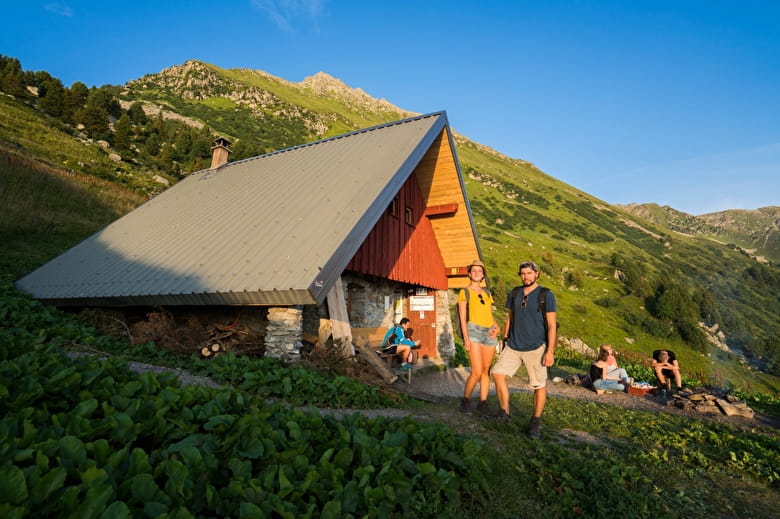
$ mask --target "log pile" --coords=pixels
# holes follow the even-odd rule
[[[235,324],[227,328],[220,325],[211,325],[206,331],[208,338],[200,344],[198,349],[202,358],[217,358],[224,353],[228,352],[232,352],[237,355],[255,355],[262,356],[265,350],[262,339],[257,333],[239,323],[233,323]]]
[[[209,346],[207,345],[202,347],[200,351],[201,357],[205,358],[212,357],[216,358],[218,356],[222,353],[222,347],[219,343],[215,342]]]

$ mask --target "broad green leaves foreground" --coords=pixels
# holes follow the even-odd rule
[[[71,359],[58,347],[69,341],[94,342],[95,338],[77,324],[24,299],[11,297],[0,307],[0,482],[0,515],[4,517],[182,517],[205,516],[256,517],[372,517],[456,514],[462,493],[484,495],[486,469],[478,440],[463,441],[442,425],[405,420],[368,419],[356,414],[340,420],[263,403],[262,399],[234,390],[213,390],[198,386],[180,387],[174,375],[133,374],[121,360]]]
[[[264,402],[271,395],[287,402],[324,403],[337,384],[342,406],[383,404],[374,389],[281,365],[260,377],[242,359],[213,365],[221,379],[238,389],[214,390],[199,386],[181,387],[174,375],[135,374],[119,359],[70,358],[62,349],[76,342],[97,349],[117,351],[116,339],[98,335],[72,318],[34,302],[5,283],[0,283],[0,476],[0,517],[519,517],[606,516],[706,518],[739,516],[772,517],[778,504],[780,445],[776,434],[739,432],[727,426],[677,418],[665,413],[644,413],[553,398],[548,402],[542,443],[526,439],[522,419],[506,425],[472,424],[486,441],[458,435],[450,428],[430,421],[370,419],[356,413],[340,419]],[[530,394],[512,395],[516,416],[529,416]]]

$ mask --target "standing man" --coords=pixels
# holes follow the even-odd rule
[[[547,368],[554,364],[554,351],[557,339],[556,310],[556,301],[552,292],[536,283],[540,275],[537,265],[532,261],[525,261],[519,265],[519,275],[523,285],[512,290],[507,299],[506,307],[509,311],[504,331],[505,345],[492,371],[500,408],[497,420],[506,422],[510,422],[510,406],[509,393],[506,378],[513,376],[522,364],[526,366],[530,385],[533,390],[533,412],[528,431],[528,435],[533,438],[540,438],[541,417],[546,401]]]

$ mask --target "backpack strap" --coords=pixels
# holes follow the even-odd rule
[[[543,321],[545,332],[545,336],[547,336],[548,329],[548,325],[546,317],[547,310],[546,309],[546,296],[550,289],[546,287],[540,286],[540,289],[538,307],[539,311],[543,314]],[[558,328],[559,324],[556,319],[556,329]]]
[[[469,306],[470,292],[468,288],[464,287],[463,289],[465,294],[466,310],[466,323],[469,319]],[[460,318],[458,313],[457,317],[457,321],[458,325],[457,330],[461,338],[465,340],[466,334],[466,330],[463,329],[460,324]]]
[[[509,305],[510,313],[514,311],[514,302],[520,289],[520,287],[519,286],[515,286],[510,293],[509,300]],[[511,335],[511,327],[509,330],[509,334]],[[508,340],[508,335],[507,338]]]
[[[538,307],[539,311],[543,314],[547,314],[546,307],[546,295],[549,291],[548,287],[540,286],[540,290],[538,303]],[[546,324],[546,318],[545,320],[545,326]]]
[[[521,287],[517,286],[512,289],[510,297],[510,310],[514,308],[514,302]]]

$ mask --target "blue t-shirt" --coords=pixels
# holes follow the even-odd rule
[[[539,295],[541,286],[537,286],[528,296],[523,309],[521,305],[524,297],[522,287],[518,290],[514,302],[510,291],[507,300],[506,307],[511,313],[511,326],[508,346],[517,351],[533,351],[546,343],[544,321],[545,317],[539,309]],[[545,303],[547,312],[557,312],[555,297],[551,290],[547,290]]]

